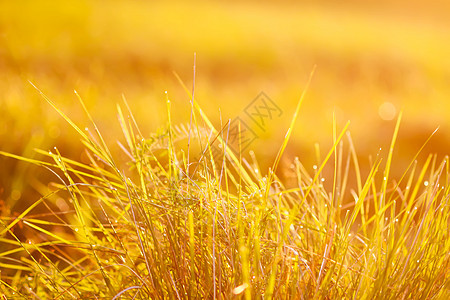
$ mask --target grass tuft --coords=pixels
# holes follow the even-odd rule
[[[191,121],[188,129],[170,123],[171,105],[167,95],[168,122],[165,133],[148,137],[142,135],[124,97],[125,109],[118,105],[118,114],[124,137],[120,147],[129,161],[121,162],[115,158],[87,110],[82,99],[77,95],[95,130],[82,130],[46,96],[38,91],[78,133],[86,149],[86,163],[65,157],[56,147],[50,151],[36,150],[42,159],[31,159],[4,152],[0,154],[46,168],[55,175],[55,181],[47,188],[42,188],[42,197],[16,217],[1,217],[0,287],[3,298],[44,299],[85,299],[94,298],[127,299],[265,298],[324,299],[444,299],[450,295],[449,273],[450,251],[449,202],[450,194],[448,157],[440,161],[431,154],[422,165],[414,159],[399,182],[390,181],[389,174],[394,165],[393,153],[401,118],[397,122],[386,162],[380,156],[375,159],[366,177],[360,169],[355,147],[348,131],[348,124],[339,132],[334,120],[333,146],[311,174],[297,158],[290,169],[296,181],[296,186],[286,188],[276,174],[281,157],[286,147],[300,108],[301,99],[272,168],[263,176],[255,159],[250,163],[239,153],[234,153],[227,143],[228,122],[220,131],[214,127],[191,95]],[[332,163],[332,178],[325,178],[324,170]],[[222,153],[214,153],[211,148],[214,142],[221,145]],[[351,175],[356,178],[354,188],[349,185]],[[333,183],[330,188],[324,181]],[[201,152],[195,157],[197,147]]]

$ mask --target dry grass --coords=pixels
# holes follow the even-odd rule
[[[392,157],[401,117],[398,118],[388,156],[375,158],[367,178],[361,175],[355,150],[346,126],[339,133],[334,122],[334,145],[311,174],[297,158],[289,170],[298,182],[294,188],[286,188],[274,172],[286,147],[300,108],[301,100],[272,169],[265,175],[255,161],[247,161],[227,147],[227,126],[217,131],[196,103],[192,101],[192,123],[187,127],[174,126],[170,121],[171,102],[167,99],[169,121],[163,134],[156,138],[143,137],[131,112],[118,107],[119,119],[124,135],[123,150],[129,158],[126,164],[116,161],[87,110],[91,125],[83,131],[42,93],[42,95],[78,133],[85,147],[88,162],[84,163],[64,157],[56,147],[51,152],[37,150],[43,159],[36,160],[3,152],[0,154],[45,168],[56,177],[49,190],[44,184],[41,188],[42,197],[17,217],[2,217],[1,241],[4,245],[0,256],[3,298],[64,299],[110,298],[114,299],[199,298],[273,298],[444,299],[449,295],[448,277],[449,261],[449,172],[447,158],[440,162],[431,154],[421,167],[414,159],[399,182],[391,181],[389,175],[394,164]],[[351,172],[358,178],[356,187],[346,186]],[[225,152],[212,154],[213,143],[221,144]],[[327,166],[332,168],[334,175],[324,179],[322,172]],[[202,150],[193,160],[193,144],[198,144]],[[323,184],[324,180],[334,182],[328,191]],[[26,241],[16,233],[31,233]],[[189,139],[189,147],[185,149],[183,140]],[[354,202],[345,202],[346,197],[352,197]]]
[[[0,204],[0,294],[5,298],[144,298],[255,298],[265,296],[300,298],[425,298],[450,299],[448,279],[449,227],[448,188],[449,76],[448,1],[397,0],[393,1],[341,1],[337,7],[326,0],[270,4],[243,0],[231,3],[118,0],[105,5],[104,1],[0,1]],[[262,90],[282,109],[284,115],[257,132],[259,138],[243,150],[232,133],[232,122]],[[180,88],[174,70],[183,78],[191,78],[193,52],[198,53],[195,98]],[[307,100],[296,108],[300,88],[313,65],[317,65],[316,74],[308,89]],[[120,102],[124,93],[129,100],[117,109],[112,103]],[[76,89],[86,102],[78,101],[72,90]],[[29,81],[47,93],[39,95]]]

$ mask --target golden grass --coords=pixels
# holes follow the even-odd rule
[[[281,297],[287,294],[295,298],[448,298],[448,148],[449,51],[447,1],[382,1],[366,5],[350,0],[335,6],[326,1],[276,4],[247,2],[236,3],[119,1],[107,5],[102,1],[66,1],[62,3],[46,1],[0,2],[0,166],[0,290],[3,297],[40,298],[167,298]],[[230,139],[231,119],[244,116],[244,108],[263,90],[283,111],[282,117],[271,122],[264,130],[253,128],[259,137],[247,149],[240,149]],[[195,98],[180,78],[190,78],[193,52],[198,53]],[[300,112],[295,102],[312,66],[318,65]],[[114,104],[128,98],[116,112]],[[241,127],[256,125],[245,120]]]
[[[2,273],[1,283],[4,297],[85,299],[98,297],[147,299],[152,298],[231,298],[241,295],[246,298],[323,298],[444,299],[448,294],[449,234],[448,157],[440,162],[431,154],[420,170],[414,161],[399,182],[389,181],[393,152],[401,118],[397,120],[386,164],[382,165],[382,157],[376,158],[368,176],[359,183],[357,190],[345,187],[352,169],[361,177],[353,145],[349,139],[347,155],[342,149],[347,126],[338,134],[334,124],[334,144],[320,166],[311,175],[297,158],[291,168],[298,185],[288,190],[274,173],[286,146],[298,115],[302,97],[272,169],[265,175],[256,165],[235,154],[227,143],[226,127],[217,131],[193,98],[192,125],[187,133],[169,123],[162,140],[147,139],[141,135],[133,116],[119,108],[119,117],[126,143],[122,148],[129,157],[128,162],[120,163],[114,158],[96,125],[86,109],[93,130],[82,130],[45,95],[40,93],[78,133],[85,147],[89,162],[85,164],[63,157],[57,148],[49,152],[39,151],[44,159],[34,160],[2,152],[0,154],[44,167],[57,176],[51,192],[47,192],[32,206],[17,217],[2,217],[1,238],[5,245],[0,254]],[[180,138],[188,139],[210,150],[214,143],[222,144],[223,153],[201,151],[199,158],[190,160]],[[334,177],[326,179],[321,171],[330,163],[334,169]],[[34,232],[26,242],[15,232]],[[323,180],[333,179],[333,190],[326,190]],[[37,206],[44,206],[46,213],[33,214]],[[354,196],[354,202],[345,201],[346,192]],[[170,122],[170,100],[166,99]]]

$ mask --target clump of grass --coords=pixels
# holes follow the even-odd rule
[[[66,157],[55,148],[50,151],[37,150],[44,158],[36,160],[1,152],[5,155],[47,168],[55,177],[51,192],[43,185],[41,197],[17,217],[1,217],[0,239],[3,244],[0,254],[1,277],[0,284],[3,298],[46,299],[81,299],[96,298],[129,299],[259,298],[328,299],[352,298],[373,299],[444,299],[450,295],[450,284],[448,278],[450,245],[449,232],[449,173],[448,158],[440,162],[431,154],[421,166],[415,160],[397,183],[389,179],[390,170],[393,166],[392,155],[400,122],[399,116],[386,162],[377,156],[366,178],[362,174],[350,135],[345,139],[348,124],[339,132],[334,124],[334,145],[311,174],[298,159],[294,160],[290,170],[297,181],[295,187],[287,188],[275,174],[302,102],[296,109],[291,126],[271,169],[265,175],[255,160],[247,161],[227,147],[227,125],[218,132],[192,99],[192,121],[189,126],[174,126],[170,120],[170,100],[168,104],[169,121],[164,134],[150,138],[143,136],[125,101],[125,110],[118,105],[119,120],[123,130],[125,143],[119,145],[130,160],[122,164],[116,159],[87,111],[92,124],[90,129],[82,130],[49,99],[41,94],[79,134],[86,149],[87,162],[76,161]],[[333,183],[330,191],[323,184],[323,169],[330,165],[334,175],[326,180]],[[211,149],[213,143],[220,144],[224,153],[214,155]],[[19,228],[34,234],[26,240],[18,234]],[[350,176],[357,178],[355,188],[347,187]],[[45,207],[46,213],[33,213],[37,207]],[[200,148],[199,155],[193,155],[194,143]]]

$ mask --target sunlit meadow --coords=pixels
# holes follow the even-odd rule
[[[221,299],[238,298],[339,299],[449,299],[449,194],[450,104],[450,4],[446,1],[350,1],[232,1],[228,3],[199,1],[96,1],[0,1],[0,296],[4,299]]]

